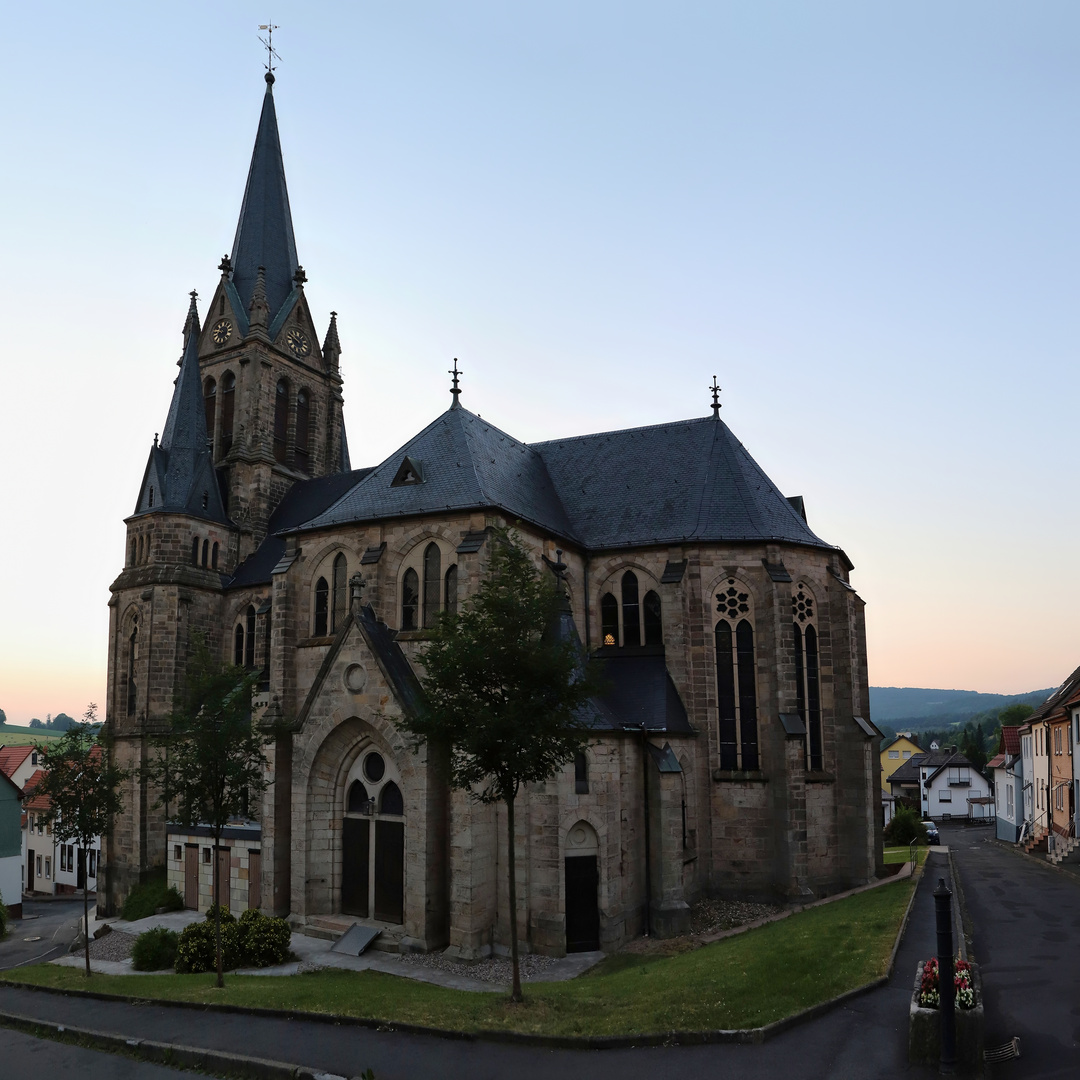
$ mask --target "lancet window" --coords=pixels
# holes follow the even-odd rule
[[[760,768],[758,739],[755,652],[752,601],[750,590],[735,578],[727,578],[716,595],[718,619],[714,631],[717,673],[718,731],[720,768],[728,770],[756,770]]]
[[[819,641],[816,626],[816,605],[813,595],[805,584],[800,581],[792,598],[792,606],[797,705],[798,711],[807,730],[805,748],[807,771],[821,771],[824,767],[824,761],[820,693]]]
[[[614,591],[607,591],[601,597],[601,641],[604,646],[638,647],[663,645],[662,605],[657,591],[649,590],[641,598],[638,576],[633,570],[626,570],[619,581],[618,597]]]
[[[222,379],[222,389],[221,422],[219,456],[225,456],[230,450],[233,442],[235,401],[235,375],[231,372],[227,372]]]

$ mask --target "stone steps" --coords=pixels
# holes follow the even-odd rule
[[[404,933],[404,928],[348,916],[327,915],[309,917],[304,925],[298,931],[306,936],[333,941],[339,940],[354,924],[377,927],[382,931],[371,944],[370,949],[381,952],[398,953],[401,939]]]

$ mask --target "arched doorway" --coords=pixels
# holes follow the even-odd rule
[[[598,899],[599,882],[598,863],[599,846],[596,832],[586,821],[579,821],[568,830],[566,842],[565,880],[566,949],[568,953],[598,950],[600,946],[599,936],[600,926]]]
[[[341,907],[343,913],[395,924],[404,923],[404,807],[399,775],[379,750],[369,745],[359,756],[346,779],[342,842]]]

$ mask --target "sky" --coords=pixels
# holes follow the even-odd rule
[[[1074,570],[1076,443],[1080,7],[1072,0],[1023,5],[992,0],[642,3],[600,0],[306,3],[190,0],[180,7],[134,3],[16,5],[4,14],[1,290],[5,335],[0,453],[0,707],[16,723],[105,701],[109,585],[123,566],[125,529],[152,442],[166,416],[190,289],[209,298],[234,233],[264,87],[258,25],[273,15],[279,55],[275,95],[300,261],[317,324],[339,312],[347,428],[354,467],[379,462],[447,407],[451,360],[460,358],[464,405],[526,442],[708,415],[711,377],[720,379],[724,419],[785,494],[803,494],[811,527],[855,563],[852,581],[866,601],[870,683],[1015,693],[1059,684],[1080,660],[1080,576]]]

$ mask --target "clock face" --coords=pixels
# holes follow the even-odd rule
[[[311,345],[309,339],[300,329],[293,327],[288,330],[286,336],[286,345],[296,356],[302,358],[307,356],[311,351]]]
[[[213,342],[219,347],[225,345],[231,336],[232,330],[232,326],[228,319],[220,319],[213,327],[211,333]]]

